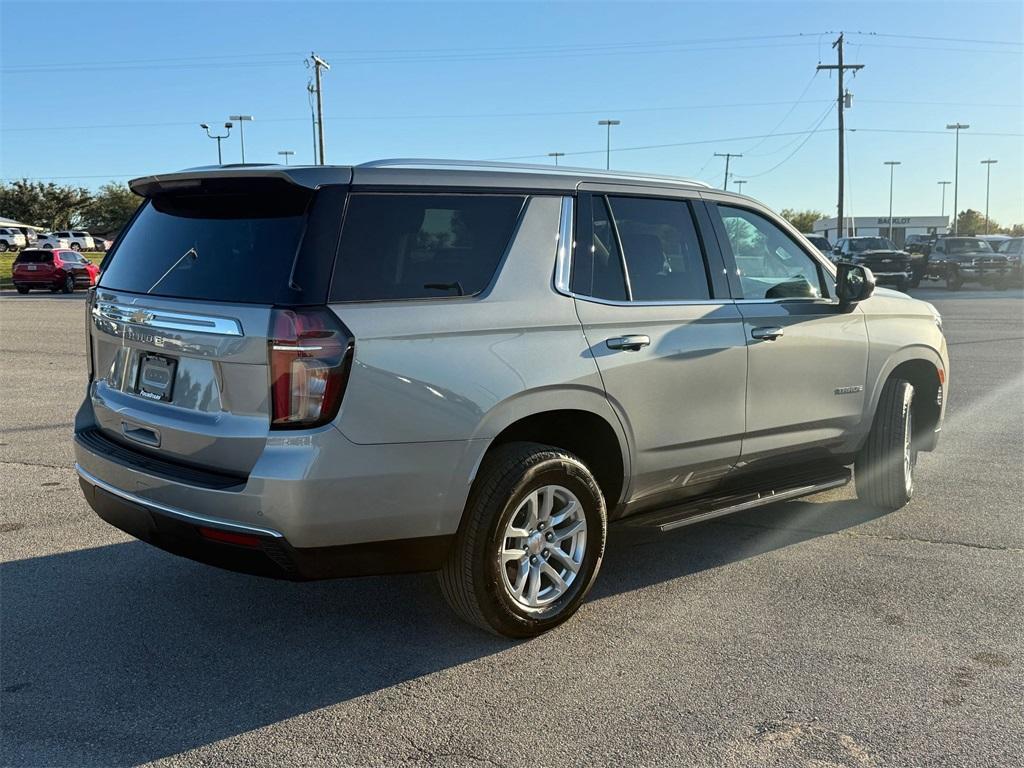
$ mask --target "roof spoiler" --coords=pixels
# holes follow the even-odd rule
[[[302,167],[287,169],[283,166],[245,164],[245,165],[201,167],[167,174],[153,175],[136,178],[129,181],[129,187],[136,194],[143,197],[151,197],[175,191],[200,188],[204,180],[211,179],[223,180],[232,179],[275,179],[298,186],[315,189],[323,180],[314,169]],[[349,168],[348,179],[346,183],[351,183],[351,172]]]

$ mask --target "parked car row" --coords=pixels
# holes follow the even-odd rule
[[[869,267],[879,284],[888,284],[903,292],[918,286],[922,280],[942,281],[949,290],[958,290],[966,283],[974,283],[1000,290],[1024,280],[1021,267],[1022,238],[1013,238],[1003,235],[990,236],[908,235],[905,248],[900,249],[888,238],[873,236],[844,237],[832,245],[821,235],[805,234],[806,238],[820,251],[836,263],[849,262]]]
[[[8,228],[0,228],[0,252],[19,251],[26,248],[67,249],[77,251],[97,251],[104,252],[113,244],[110,240],[97,236],[93,236],[89,232],[81,230],[65,230],[46,233],[40,232],[27,235],[19,229],[12,227]]]
[[[31,248],[20,251],[12,266],[12,281],[19,294],[26,294],[32,289],[46,289],[53,293],[60,291],[64,293],[71,293],[77,288],[88,288],[96,284],[99,274],[99,267],[76,251],[65,248],[48,249],[40,248]]]

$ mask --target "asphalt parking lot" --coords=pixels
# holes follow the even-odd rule
[[[1016,766],[1024,759],[1024,292],[915,291],[941,309],[951,347],[951,391],[944,436],[936,453],[921,455],[915,501],[896,513],[882,516],[858,504],[849,488],[665,534],[614,530],[604,568],[591,597],[573,621],[542,638],[518,644],[486,635],[453,619],[429,574],[292,584],[224,572],[174,557],[124,536],[95,517],[82,500],[72,468],[71,426],[85,383],[83,296],[0,296],[0,554],[2,734],[0,760],[4,766],[162,765],[371,765]]]

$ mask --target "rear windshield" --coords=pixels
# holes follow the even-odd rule
[[[120,239],[115,252],[104,263],[101,287],[159,296],[244,303],[274,303],[289,282],[313,192],[278,179],[248,180],[241,184],[232,180],[206,181],[149,199]]]
[[[25,250],[18,255],[15,263],[21,264],[28,263],[53,263],[53,255],[52,251],[40,250]]]
[[[862,252],[874,250],[891,250],[896,249],[894,245],[889,239],[881,238],[867,237],[863,238],[850,239],[850,250],[854,252]]]
[[[993,251],[988,242],[977,239],[946,239],[946,252],[951,253],[990,252]]]
[[[381,194],[351,194],[342,230],[341,245],[333,276],[330,299],[337,302],[437,298],[472,295],[482,292],[490,282],[511,238],[525,199],[523,195]]]

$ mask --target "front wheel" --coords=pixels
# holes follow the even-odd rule
[[[77,251],[81,251],[81,246],[77,243],[72,243],[70,247],[73,250],[77,252]]]
[[[67,275],[61,287],[61,291],[66,294],[69,294],[73,292],[75,288],[75,283],[73,275]]]
[[[471,491],[460,530],[447,561],[439,575],[440,588],[454,611],[464,620],[493,633],[517,638],[534,637],[566,621],[580,606],[595,579],[603,557],[607,524],[605,500],[589,469],[574,455],[555,447],[523,442],[500,446],[485,461]]]
[[[855,462],[855,483],[858,497],[876,507],[890,511],[901,508],[911,499],[914,490],[913,477],[918,451],[913,439],[913,386],[905,380],[891,379],[884,385],[870,433]]]
[[[946,273],[946,286],[948,290],[957,291],[962,287],[963,282],[957,270],[951,270]]]
[[[0,242],[0,253],[7,252],[9,248],[9,247],[8,243],[1,241]]]

